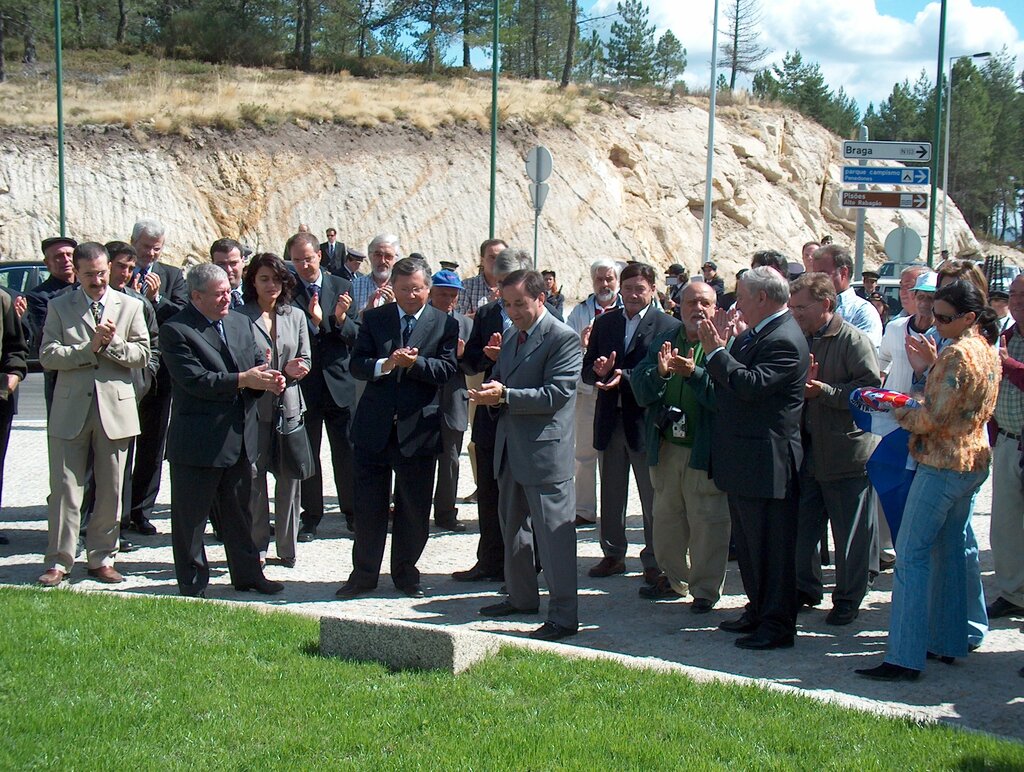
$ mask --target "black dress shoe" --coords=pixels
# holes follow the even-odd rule
[[[826,624],[837,626],[843,626],[849,624],[857,618],[859,614],[859,609],[848,602],[838,602],[829,613],[826,618]]]
[[[930,651],[926,652],[926,659],[939,661],[944,664],[951,665],[955,663],[955,657],[950,656],[938,655]]]
[[[797,591],[797,598],[798,606],[800,611],[804,610],[804,607],[813,608],[819,605],[822,599],[802,591]]]
[[[734,633],[743,633],[747,634],[755,632],[759,628],[759,623],[755,622],[745,613],[740,618],[733,620],[726,620],[721,622],[718,627],[722,630]]]
[[[794,635],[785,635],[774,637],[768,637],[755,633],[755,634],[739,638],[735,642],[735,646],[742,649],[753,650],[769,650],[785,648],[792,648],[794,645]]]
[[[1000,596],[987,607],[987,615],[990,619],[994,619],[1009,616],[1024,616],[1024,608],[1012,603],[1004,598]]]
[[[133,521],[133,529],[141,535],[151,536],[159,533],[155,527],[147,518],[143,517]]]
[[[355,529],[354,520],[354,513],[345,513],[346,525],[347,531],[350,533],[354,533]]]
[[[124,538],[119,538],[119,552],[126,553],[137,551],[139,548],[139,546]]]
[[[288,568],[294,568],[296,564],[296,560],[294,557],[290,558],[285,558],[280,557],[270,562],[277,565],[279,565]]]
[[[420,583],[413,583],[415,584],[406,585],[402,587],[398,587],[397,589],[408,597],[413,598],[421,598],[425,597],[425,593]]]
[[[336,597],[343,599],[351,599],[369,593],[376,589],[375,587],[369,587],[361,586],[350,580],[344,583],[335,593]]]
[[[436,527],[440,530],[459,533],[466,531],[466,525],[455,519],[450,520],[436,521]]]
[[[514,615],[527,615],[538,614],[539,608],[527,609],[520,609],[514,606],[509,601],[505,600],[496,604],[485,606],[479,610],[479,614],[488,617],[504,617]]]
[[[581,516],[577,515],[574,520],[574,527],[579,528],[593,527],[596,525],[596,521],[589,520]]]
[[[269,580],[263,577],[261,577],[252,583],[235,585],[235,589],[240,592],[245,592],[253,590],[261,594],[270,595],[279,593],[284,590],[284,585],[279,582]]]
[[[297,536],[297,541],[304,543],[312,542],[316,537],[316,527],[302,526]]]
[[[467,582],[482,581],[480,582],[504,581],[503,572],[490,572],[482,570],[479,565],[475,565],[471,569],[453,572],[452,579],[458,582]]]
[[[557,641],[577,634],[578,630],[565,627],[549,621],[546,621],[541,627],[529,634],[531,639],[546,641]]]
[[[695,598],[692,603],[690,609],[693,614],[703,614],[708,613],[714,608],[714,603],[708,599],[702,598]]]
[[[874,680],[892,682],[899,681],[915,681],[919,678],[921,671],[904,667],[886,662],[873,668],[861,669],[854,670],[857,675]]]

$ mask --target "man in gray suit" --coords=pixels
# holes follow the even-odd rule
[[[517,269],[500,283],[504,309],[514,325],[505,332],[499,356],[490,380],[469,395],[479,405],[498,410],[494,464],[499,483],[499,510],[505,546],[505,572],[508,600],[482,608],[480,614],[493,617],[537,613],[540,602],[533,540],[535,536],[550,596],[547,621],[530,635],[534,639],[554,641],[576,634],[578,625],[574,471],[575,459],[574,419],[577,381],[582,367],[582,354],[578,335],[545,310],[545,282],[540,272]]]

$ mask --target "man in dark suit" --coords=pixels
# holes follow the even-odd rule
[[[491,410],[479,409],[474,411],[471,437],[476,459],[478,520],[480,531],[476,562],[471,568],[454,572],[451,577],[456,581],[503,581],[505,550],[499,513],[497,472],[493,465],[497,418],[497,414]],[[483,381],[489,380],[492,369],[500,353],[504,333],[513,325],[505,311],[503,302],[500,298],[477,308],[473,321],[473,327],[465,348],[463,367],[468,374],[483,374]],[[527,267],[531,262],[529,255],[522,250],[505,247],[491,262],[491,271],[495,281],[499,282],[514,271]]]
[[[50,274],[47,279],[26,293],[26,309],[24,320],[30,359],[33,355],[38,359],[38,352],[49,301],[54,297],[74,287],[77,282],[72,257],[77,241],[66,237],[52,237],[43,240],[41,245],[45,265]],[[52,403],[53,391],[56,380],[56,372],[46,371],[44,375],[44,397],[48,415]]]
[[[174,398],[167,438],[167,456],[171,466],[171,505],[172,545],[177,581],[181,595],[204,596],[210,578],[203,537],[212,501],[219,504],[220,534],[224,543],[231,580],[236,590],[271,594],[282,591],[283,585],[265,579],[251,535],[250,489],[253,465],[257,459],[258,431],[255,396],[267,390],[280,394],[286,385],[283,374],[267,369],[264,348],[257,344],[249,318],[230,310],[230,286],[224,270],[212,264],[201,264],[189,271],[188,280],[191,303],[160,327],[160,341],[163,360],[171,377]]]
[[[128,284],[136,269],[136,252],[130,245],[121,241],[112,241],[104,245],[110,257],[109,285],[111,289],[119,291],[142,302],[145,321],[150,338],[150,355],[148,365],[143,368],[132,368],[131,375],[137,403],[141,401],[152,387],[160,366],[160,359],[158,334],[159,330],[154,309],[147,298]],[[132,494],[131,481],[133,470],[133,459],[137,438],[132,436],[127,450],[122,495],[121,527],[123,531],[129,529]],[[122,537],[120,551],[125,552],[126,541]],[[135,549],[133,544],[128,551]]]
[[[327,272],[336,275],[340,275],[347,259],[347,250],[345,244],[337,240],[337,231],[332,227],[326,230],[327,241],[321,243],[318,247],[323,267]]]
[[[157,531],[150,521],[160,485],[171,399],[170,375],[162,362],[153,385],[139,404],[141,431],[136,444],[132,482],[132,503],[130,517],[132,526],[139,534],[152,535]],[[163,225],[153,220],[139,220],[133,227],[131,243],[137,254],[137,270],[129,286],[145,295],[155,310],[158,324],[162,324],[181,310],[189,302],[184,278],[179,268],[158,261],[166,239]]]
[[[27,347],[21,322],[18,318],[14,308],[14,299],[5,287],[0,296],[0,498],[2,494],[3,472],[13,418],[17,411],[17,388],[27,373],[26,359]],[[0,545],[8,544],[8,538],[0,533]]]
[[[600,453],[601,500],[600,539],[604,558],[589,570],[590,577],[605,577],[626,572],[625,560],[628,544],[626,536],[626,509],[631,467],[642,507],[645,546],[640,554],[646,584],[654,586],[660,574],[654,554],[652,520],[654,492],[646,457],[644,420],[645,412],[636,402],[630,381],[633,368],[642,361],[652,340],[678,330],[680,321],[661,311],[656,301],[656,272],[651,265],[630,262],[622,271],[619,278],[623,307],[601,315],[594,321],[583,363],[582,380],[598,389],[594,420],[594,446]]]
[[[727,493],[739,566],[748,604],[741,618],[720,623],[722,630],[746,634],[735,642],[742,649],[767,649],[791,647],[794,643],[797,608],[795,553],[799,501],[798,474],[803,455],[799,429],[809,362],[807,340],[787,309],[790,285],[776,270],[765,266],[749,270],[738,282],[737,304],[747,328],[727,351],[725,345],[727,334],[724,310],[719,310],[714,321],[701,321],[697,331],[707,357],[705,367],[713,379],[718,412],[712,435],[711,474],[717,487]]]
[[[353,598],[377,587],[388,531],[390,490],[394,475],[394,520],[391,553],[391,576],[396,587],[410,597],[424,597],[416,564],[425,546],[429,532],[430,503],[437,455],[441,449],[441,420],[438,389],[452,378],[457,368],[458,324],[454,318],[427,304],[430,285],[430,269],[424,261],[405,257],[394,264],[390,280],[396,302],[364,310],[352,359],[352,375],[368,382],[356,412],[353,427],[357,453],[355,467],[361,493],[355,502],[355,536],[352,555],[353,569],[347,582],[336,592],[339,598]]]
[[[440,402],[442,417],[441,434],[442,450],[438,457],[437,480],[434,493],[434,518],[436,526],[444,530],[459,532],[465,531],[465,525],[458,521],[456,502],[459,474],[459,458],[463,445],[464,434],[468,427],[468,395],[465,374],[462,367],[466,342],[472,333],[473,321],[455,310],[462,284],[457,274],[447,269],[433,274],[430,291],[430,304],[455,319],[459,326],[457,354],[460,366],[453,377],[441,387]]]
[[[575,459],[574,417],[576,387],[583,359],[578,335],[545,308],[545,281],[537,271],[521,270],[509,274],[500,284],[504,306],[515,327],[507,332],[491,379],[469,395],[481,408],[498,409],[494,465],[499,475],[499,505],[505,545],[505,568],[508,599],[480,610],[481,615],[493,617],[538,613],[540,601],[534,548],[535,540],[549,593],[548,620],[530,635],[535,639],[552,641],[575,635],[578,630],[574,475]]]
[[[350,532],[353,526],[354,508],[353,448],[350,432],[356,397],[356,383],[350,371],[351,352],[358,333],[358,318],[349,315],[352,298],[350,282],[321,270],[321,258],[315,239],[309,233],[296,233],[287,241],[286,252],[294,267],[298,279],[292,303],[305,314],[310,335],[311,371],[299,384],[307,407],[305,423],[316,463],[315,474],[301,484],[301,525],[297,541],[311,542],[324,515],[323,483],[320,453],[322,435],[325,427],[329,442],[337,496],[340,510],[345,516]]]

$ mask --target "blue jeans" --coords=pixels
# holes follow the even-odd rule
[[[965,533],[975,494],[989,474],[987,469],[976,472],[958,472],[920,464],[909,493],[896,545],[897,556],[886,662],[917,670],[923,670],[928,650],[940,656],[962,657],[968,653],[968,608],[967,563],[965,556]]]

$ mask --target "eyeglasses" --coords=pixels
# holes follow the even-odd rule
[[[946,315],[933,312],[933,316],[936,322],[943,324],[949,324],[971,312],[966,311],[953,315]]]

